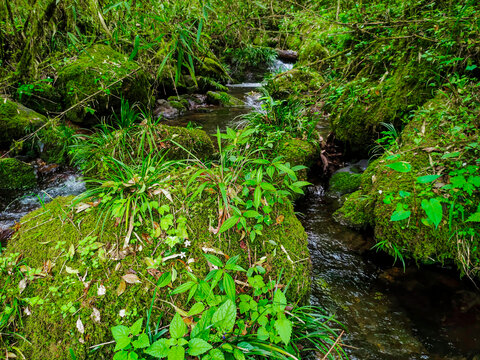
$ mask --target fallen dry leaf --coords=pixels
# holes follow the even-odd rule
[[[79,317],[76,323],[77,330],[82,334],[86,333],[85,332],[85,329],[83,324],[80,318],[81,317]]]
[[[91,316],[94,322],[100,323],[101,319],[100,311],[96,308],[94,306],[93,311]]]
[[[126,284],[125,280],[122,279],[120,282],[120,283],[116,291],[117,295],[119,296],[123,294],[126,289]]]
[[[133,274],[127,274],[123,276],[122,275],[122,279],[124,279],[127,283],[132,284],[141,283],[141,282],[137,275]]]

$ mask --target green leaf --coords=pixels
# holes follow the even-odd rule
[[[195,284],[193,281],[189,281],[183,284],[182,284],[176,288],[171,292],[171,295],[184,293],[185,292],[189,290]]]
[[[209,254],[204,254],[205,257],[207,261],[211,263],[211,264],[216,266],[220,268],[223,268],[223,264],[222,262],[217,256]]]
[[[257,211],[253,210],[249,210],[243,213],[243,215],[244,217],[249,218],[254,218],[260,216],[260,213]]]
[[[150,355],[155,358],[163,358],[167,357],[169,349],[168,343],[168,339],[162,338],[151,345],[148,349],[144,351],[146,354]]]
[[[268,191],[275,192],[276,190],[276,189],[272,184],[264,182],[263,181],[260,185],[263,190]]]
[[[223,277],[223,286],[226,294],[234,303],[235,301],[236,292],[235,283],[232,277],[227,273],[225,273]]]
[[[113,360],[128,360],[129,351],[120,351],[114,355]]]
[[[117,351],[125,348],[130,344],[131,340],[129,336],[130,334],[130,330],[127,326],[119,325],[112,328],[112,334],[116,342],[115,350],[113,351]]]
[[[133,341],[132,344],[136,350],[137,349],[146,348],[150,346],[150,343],[148,335],[145,333],[144,333],[140,335],[137,340]]]
[[[443,213],[443,208],[440,201],[437,199],[433,198],[429,200],[423,199],[421,205],[425,212],[429,221],[435,225],[436,229],[440,223],[442,219]]]
[[[172,278],[171,273],[172,272],[167,272],[163,274],[162,274],[157,283],[159,287],[164,287],[170,284]]]
[[[480,213],[478,210],[477,212],[469,216],[467,220],[465,221],[468,222],[480,222]]]
[[[396,209],[391,216],[390,221],[399,221],[407,219],[411,216],[411,211],[407,210],[406,211],[401,203],[398,203]]]
[[[175,346],[171,348],[168,353],[168,360],[184,360],[185,358],[185,349],[181,346]]]
[[[140,333],[142,329],[143,322],[143,318],[139,318],[130,328],[130,332],[132,335],[136,335],[140,334]]]
[[[257,333],[257,338],[260,340],[264,340],[262,341],[269,339],[270,335],[267,329],[263,326],[262,326],[258,328]]]
[[[202,302],[198,302],[194,304],[190,310],[187,315],[189,316],[193,316],[199,314],[203,312],[205,308],[205,306]]]
[[[225,358],[223,352],[219,349],[212,349],[211,351],[210,349],[209,355],[211,360],[225,360]]]
[[[212,316],[212,323],[219,329],[225,332],[232,330],[235,324],[236,316],[236,307],[233,301],[229,299],[227,299],[224,304],[222,304]]]
[[[242,351],[236,348],[237,349],[234,349],[233,353],[235,360],[245,360],[245,356]]]
[[[274,326],[283,342],[284,342],[286,346],[289,342],[291,337],[292,331],[292,324],[290,320],[288,320],[284,315],[282,316],[281,316],[275,321]]]
[[[258,186],[255,188],[254,195],[254,204],[255,208],[259,208],[261,204],[262,191],[260,186]]]
[[[287,300],[285,295],[281,290],[277,290],[275,293],[273,301],[273,308],[275,312],[284,312],[287,305]]]
[[[212,347],[209,343],[202,339],[196,338],[190,340],[188,344],[189,348],[188,350],[188,354],[192,356],[198,356],[212,349]]]
[[[417,182],[421,184],[429,183],[434,181],[440,177],[442,175],[427,175],[423,176],[417,177]]]
[[[238,216],[232,216],[223,222],[223,224],[221,225],[219,233],[222,233],[233,227],[238,222],[239,218]]]
[[[399,161],[391,164],[385,165],[388,167],[398,172],[405,173],[410,172],[412,168],[410,164],[407,162],[403,161]]]
[[[133,352],[129,352],[128,355],[128,360],[138,360],[139,357],[137,353]]]
[[[172,338],[177,339],[181,338],[185,335],[187,331],[187,327],[182,318],[178,313],[176,313],[172,320],[171,325],[170,323],[169,331]]]

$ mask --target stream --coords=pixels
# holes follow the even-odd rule
[[[342,339],[351,360],[408,360],[421,359],[444,360],[451,359],[480,360],[480,291],[467,279],[460,280],[457,272],[451,269],[434,266],[424,266],[420,269],[414,264],[408,265],[404,271],[402,267],[392,266],[392,258],[370,250],[373,243],[371,236],[350,229],[334,221],[332,215],[339,204],[338,199],[327,194],[322,183],[312,180],[315,184],[308,189],[305,197],[296,202],[296,210],[308,235],[313,271],[311,303],[321,306],[336,314],[338,320],[345,325],[345,334]],[[54,197],[81,193],[85,188],[75,171],[68,169],[52,175],[44,185],[33,191],[21,194],[0,194],[0,234],[26,214]],[[190,122],[200,126],[209,134],[214,134],[218,130],[241,125],[241,115],[260,107],[258,87],[262,85],[253,77],[251,82],[229,86],[230,93],[244,101],[246,105],[233,108],[211,107],[184,114],[177,119],[165,121],[168,125],[187,126]],[[276,61],[274,71],[288,70],[291,65]],[[324,129],[328,124],[321,124]]]

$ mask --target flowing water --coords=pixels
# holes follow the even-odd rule
[[[346,331],[342,339],[351,360],[414,360],[418,359],[441,360],[480,360],[480,293],[469,280],[460,280],[457,271],[424,266],[420,270],[414,265],[407,266],[406,270],[392,265],[392,258],[370,251],[373,241],[369,236],[350,229],[334,221],[332,215],[338,205],[338,199],[326,194],[322,185],[309,187],[305,197],[297,202],[296,209],[307,232],[313,267],[312,303],[324,307],[337,315],[337,319],[345,325]],[[56,196],[78,194],[84,190],[84,185],[74,171],[68,170],[53,174],[36,191],[19,194],[0,194],[0,231],[7,228],[24,215]],[[218,130],[241,125],[241,115],[260,107],[258,87],[260,83],[252,82],[230,86],[230,93],[245,101],[245,106],[228,108],[214,107],[185,114],[178,119],[167,121],[167,124],[186,126],[190,123],[202,126],[207,133],[214,134]],[[291,65],[277,62],[274,71],[290,70]],[[329,126],[322,124],[324,130]]]

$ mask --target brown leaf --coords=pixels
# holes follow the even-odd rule
[[[285,215],[279,215],[276,219],[276,224],[278,225],[282,223],[283,223],[285,217],[283,216]]]
[[[133,274],[127,274],[121,277],[128,283],[131,284],[141,283],[141,282],[137,275]]]
[[[122,279],[116,291],[117,295],[119,296],[123,294],[126,289],[126,284],[125,280]]]

